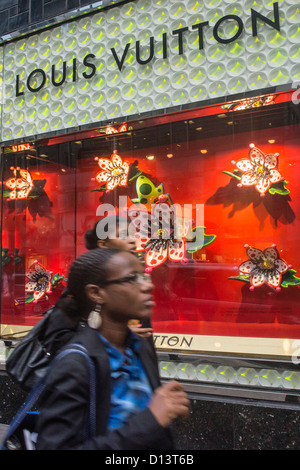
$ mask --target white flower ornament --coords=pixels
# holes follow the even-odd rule
[[[282,275],[292,268],[292,266],[287,264],[284,260],[280,258],[276,245],[267,248],[263,251],[254,247],[247,245],[245,245],[248,260],[245,261],[238,267],[234,269],[237,270],[242,274],[250,276],[250,290],[254,290],[254,288],[261,286],[265,284],[272,288],[275,288],[277,292],[280,292],[281,288]]]
[[[7,180],[4,183],[11,191],[9,195],[9,199],[13,200],[18,199],[26,199],[30,192],[33,188],[33,184],[30,172],[19,167],[11,167],[10,169],[13,171],[14,177]]]
[[[114,151],[111,157],[111,160],[105,158],[101,158],[95,157],[101,170],[96,176],[96,180],[100,183],[106,183],[106,190],[109,191],[114,189],[118,186],[122,187],[126,186],[129,172],[129,165],[125,160],[124,163],[122,159],[117,153],[117,151]]]
[[[254,185],[256,190],[260,193],[261,197],[266,195],[264,194],[268,191],[272,184],[277,183],[284,180],[284,179],[278,169],[278,153],[265,155],[264,153],[253,144],[250,144],[249,159],[242,159],[236,162],[232,161],[243,174],[241,178],[240,183],[236,186],[241,187],[249,187]]]
[[[25,292],[29,293],[33,293],[34,303],[35,303],[46,294],[52,293],[51,286],[51,278],[53,273],[48,271],[39,263],[36,260],[31,267],[26,273],[27,282],[25,286]]]

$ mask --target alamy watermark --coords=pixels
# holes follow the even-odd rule
[[[102,204],[97,207],[96,216],[101,218],[96,227],[96,232],[98,239],[115,238],[137,237],[150,239],[173,240],[179,241],[184,239],[185,241],[196,243],[200,250],[204,243],[204,230],[200,229],[204,227],[204,204],[173,204],[171,205],[164,202],[157,204],[152,204],[150,212],[144,204],[127,206],[127,196],[120,196],[118,208],[110,204]],[[116,218],[117,214],[122,216],[117,223]]]

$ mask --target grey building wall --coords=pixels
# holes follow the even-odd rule
[[[96,1],[92,2],[89,0],[0,0],[0,38],[9,33],[29,27],[70,11],[94,4],[103,4],[117,3],[109,0]]]

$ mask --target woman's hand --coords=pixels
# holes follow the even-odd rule
[[[138,335],[144,338],[149,338],[153,333],[153,329],[151,328],[142,328],[141,324],[137,323],[138,324],[133,324],[129,323],[128,326],[131,330],[132,331]]]
[[[188,417],[190,402],[181,384],[175,381],[170,381],[155,390],[153,397],[149,405],[149,409],[162,427],[168,427],[174,419],[180,417]]]

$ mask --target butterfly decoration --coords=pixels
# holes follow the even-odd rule
[[[8,179],[3,183],[11,190],[8,196],[10,200],[15,200],[26,199],[33,187],[33,183],[32,178],[30,172],[19,167],[11,167],[10,169],[13,171],[14,177]]]
[[[129,172],[129,164],[120,157],[115,149],[110,159],[95,157],[95,160],[98,161],[98,164],[101,170],[95,177],[96,181],[101,184],[105,183],[107,192],[108,191],[112,190],[119,186],[123,187],[127,185],[128,176]]]

